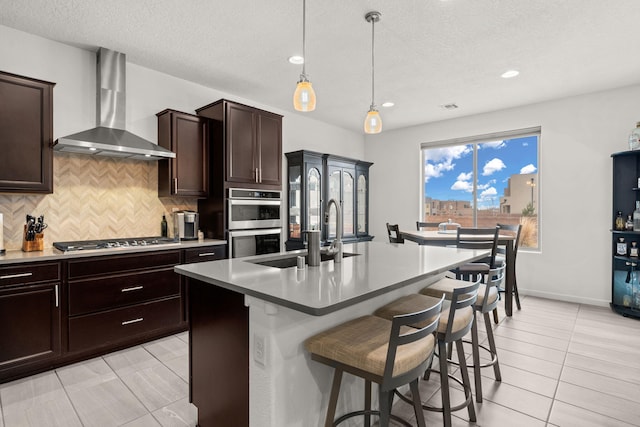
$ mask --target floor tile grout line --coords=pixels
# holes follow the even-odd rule
[[[564,356],[560,372],[557,379],[552,401],[551,405],[548,412],[546,422],[548,424],[552,422],[550,421],[554,406],[557,400],[557,396],[559,387],[561,382],[562,375],[564,371],[566,363],[567,358],[569,353],[569,349],[573,340],[573,337],[578,317],[580,310],[581,304],[579,304],[574,318],[568,345],[564,353]]]
[[[54,369],[54,373],[62,388],[77,418],[81,425],[82,426],[84,427],[85,425],[80,415],[76,406],[71,398],[67,389],[58,372],[58,369]]]

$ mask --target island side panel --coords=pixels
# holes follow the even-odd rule
[[[189,278],[188,283],[190,295],[189,302],[190,323],[189,338],[190,401],[198,408],[198,423],[199,427],[222,426],[249,427],[249,345],[248,341],[249,321],[248,309],[244,304],[244,295]]]

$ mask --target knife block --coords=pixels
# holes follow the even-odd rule
[[[22,251],[26,252],[37,251],[44,251],[44,233],[37,233],[35,236],[35,240],[31,241],[26,240],[27,231],[27,227],[25,224],[23,234]]]

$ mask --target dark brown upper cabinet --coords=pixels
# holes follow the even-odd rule
[[[55,83],[20,76],[0,71],[0,153],[0,192],[21,193],[53,193],[53,87]]]
[[[159,159],[158,168],[158,196],[176,196],[207,197],[209,193],[209,165],[208,120],[201,117],[169,109],[157,113],[158,121],[158,144],[163,147],[176,153],[176,159]]]
[[[196,110],[197,114],[213,120],[217,129],[212,132],[211,144],[216,146],[215,150],[223,155],[225,172],[224,179],[226,187],[241,186],[250,188],[281,189],[282,177],[282,116],[277,114],[222,99]]]

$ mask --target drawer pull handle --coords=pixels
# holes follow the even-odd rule
[[[121,322],[122,326],[128,325],[131,324],[140,322],[144,320],[142,317],[140,318],[138,318],[126,321]]]
[[[138,286],[137,286],[126,288],[121,289],[121,291],[122,293],[127,292],[139,290],[143,289],[143,287],[144,286],[140,285]]]
[[[210,252],[206,253],[201,253],[197,255],[200,257],[210,256],[214,256],[216,255],[215,252]]]
[[[33,275],[33,273],[31,272],[26,272],[28,273],[23,273],[8,275],[0,276],[0,280],[5,279],[11,279],[15,278],[28,277]]]

